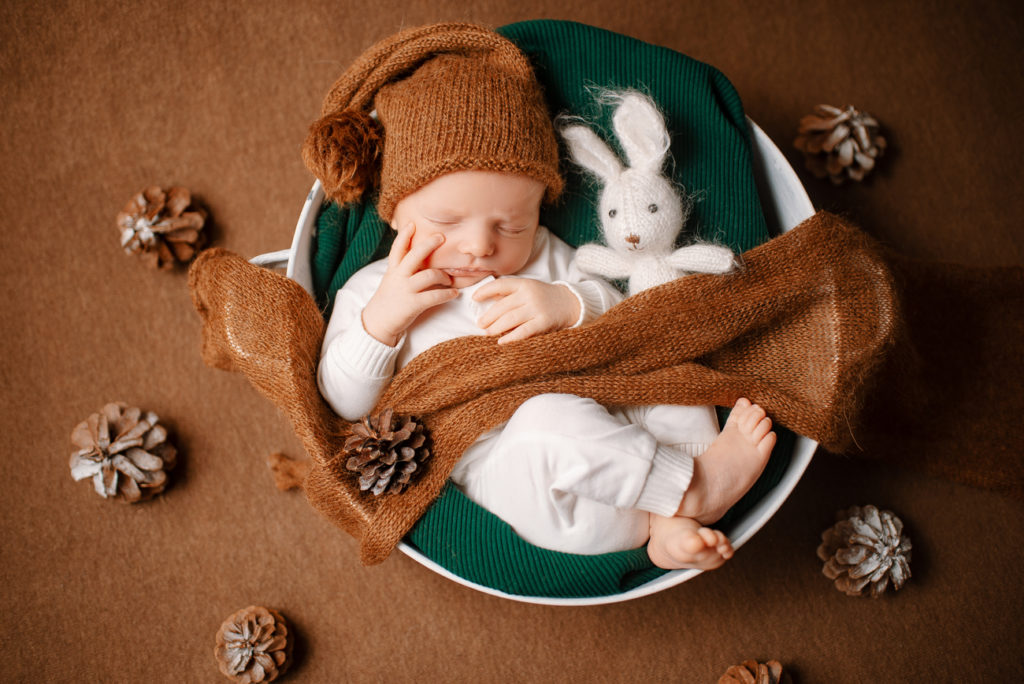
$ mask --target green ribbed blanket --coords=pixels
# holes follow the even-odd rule
[[[680,243],[699,237],[725,244],[740,253],[769,238],[754,181],[749,133],[739,97],[727,79],[715,69],[676,52],[593,27],[571,22],[538,20],[504,26],[497,31],[513,41],[532,59],[553,115],[565,113],[582,117],[615,147],[610,108],[601,106],[595,98],[598,89],[638,89],[648,94],[661,106],[672,136],[672,176],[691,196],[695,204]],[[565,554],[537,548],[520,539],[508,525],[471,501],[450,484],[406,539],[435,562],[465,579],[511,594],[552,597],[587,597],[614,594],[640,585],[666,572],[652,566],[644,549],[592,556]],[[328,205],[320,214],[312,258],[314,291],[328,318],[336,291],[362,266],[387,254],[392,240],[390,228],[378,217],[372,203],[342,206]],[[577,169],[565,163],[566,191],[557,205],[542,210],[541,222],[572,246],[601,240],[595,208],[599,189]],[[728,531],[729,525],[779,481],[789,461],[794,435],[779,429],[779,443],[764,474],[749,493],[716,526]]]

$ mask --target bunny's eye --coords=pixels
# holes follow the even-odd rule
[[[617,209],[612,209],[608,210],[608,215],[610,218],[614,218],[617,214]]]
[[[648,206],[649,213],[655,213],[659,210],[657,204],[653,204],[653,203]]]

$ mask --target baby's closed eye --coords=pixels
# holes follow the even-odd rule
[[[512,224],[500,224],[497,229],[505,234],[514,236],[525,233],[529,227],[528,225]]]
[[[426,216],[425,218],[432,223],[443,226],[457,225],[461,220],[457,217],[440,216],[436,217]]]

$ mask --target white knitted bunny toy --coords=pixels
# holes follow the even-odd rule
[[[576,252],[576,264],[582,271],[612,279],[628,279],[628,290],[631,295],[675,279],[688,273],[722,273],[731,270],[735,263],[733,252],[724,246],[700,243],[674,249],[674,244],[688,217],[689,208],[662,172],[671,141],[664,120],[651,99],[633,90],[613,96],[620,101],[613,116],[613,126],[630,166],[624,168],[615,153],[588,127],[577,125],[565,127],[561,131],[574,161],[604,182],[604,188],[599,201],[599,211],[607,247],[595,244],[582,245]]]

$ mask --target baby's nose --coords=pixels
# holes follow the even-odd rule
[[[491,255],[493,251],[493,240],[489,229],[478,229],[474,228],[467,231],[461,243],[463,253],[476,257],[483,257]]]

